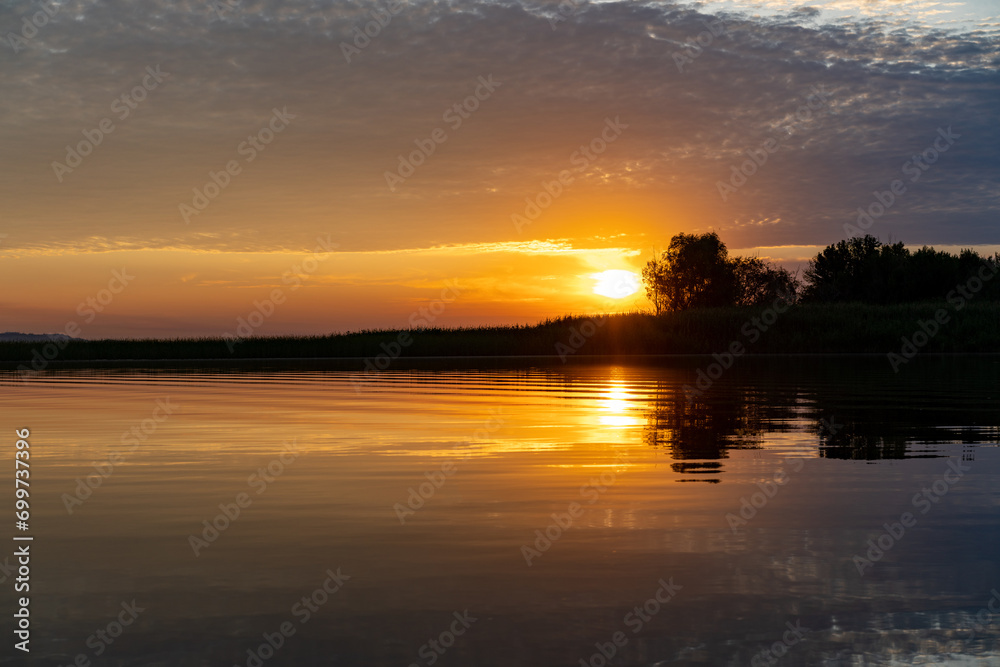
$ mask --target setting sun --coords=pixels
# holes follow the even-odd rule
[[[624,298],[636,293],[640,287],[640,279],[636,273],[626,270],[608,270],[594,274],[590,276],[595,282],[593,289],[594,293],[606,297],[616,299]]]

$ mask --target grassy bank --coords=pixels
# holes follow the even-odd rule
[[[775,319],[762,308],[719,308],[687,311],[660,316],[633,314],[607,316],[603,321],[579,317],[566,317],[532,326],[427,329],[408,331],[377,330],[308,337],[257,337],[235,342],[219,338],[138,340],[118,339],[67,342],[54,358],[58,361],[307,358],[368,358],[398,348],[400,357],[457,356],[684,354],[708,354],[727,350],[735,340],[744,345],[747,353],[886,353],[900,350],[903,336],[912,339],[920,321],[934,320],[935,310],[944,309],[950,318],[919,350],[950,353],[1000,352],[1000,304],[970,302],[960,312],[943,302],[886,306],[861,304],[797,305]],[[51,355],[54,348],[37,343],[0,342],[0,362],[14,363],[27,362],[37,355]]]

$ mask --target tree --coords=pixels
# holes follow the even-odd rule
[[[814,258],[810,262],[805,274],[807,285],[802,296],[805,300],[816,301],[840,301],[861,300],[869,286],[875,264],[880,251],[881,242],[871,234],[864,237],[856,237],[828,246]]]
[[[738,257],[730,259],[736,282],[736,288],[734,305],[743,306],[755,306],[769,304],[780,298],[790,301],[795,301],[800,282],[786,269],[771,264],[757,257]]]
[[[677,311],[695,307],[718,306],[731,304],[735,287],[734,277],[728,259],[728,250],[715,232],[700,235],[684,234],[675,235],[661,257],[663,280],[659,288],[663,293],[664,309],[668,311]]]
[[[650,260],[642,270],[642,277],[647,298],[653,303],[655,315],[660,315],[666,310],[667,306],[664,287],[666,282],[666,265],[664,261],[655,257]]]
[[[653,304],[655,313],[678,311],[694,307],[751,306],[772,302],[778,298],[794,299],[800,283],[786,270],[770,264],[759,258],[729,257],[727,248],[715,232],[698,235],[684,234],[675,235],[661,257],[650,260],[642,272],[647,296]]]
[[[817,302],[852,301],[871,303],[892,303],[944,300],[949,293],[983,270],[989,271],[988,259],[968,248],[955,255],[926,246],[912,252],[901,243],[884,244],[873,236],[867,235],[840,241],[827,247],[812,260],[805,274],[807,285],[803,294],[804,300]],[[1000,294],[1000,281],[988,281],[978,299],[995,300]]]

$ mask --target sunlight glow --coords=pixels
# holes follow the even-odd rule
[[[637,292],[640,287],[640,279],[636,273],[626,270],[608,270],[594,274],[590,276],[595,282],[593,289],[594,293],[608,298],[619,299],[627,297]]]
[[[630,401],[631,395],[620,383],[613,383],[599,402],[602,411],[598,418],[598,422],[604,426],[620,427],[637,426],[641,424],[641,420],[630,414]]]

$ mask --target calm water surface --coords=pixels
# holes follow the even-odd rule
[[[11,468],[16,428],[32,429],[32,665],[69,665],[81,654],[93,665],[642,665],[1000,665],[1000,588],[1000,360],[994,357],[917,359],[895,375],[881,357],[868,358],[759,360],[729,370],[700,396],[684,392],[706,360],[687,360],[659,366],[514,364],[484,371],[455,368],[387,371],[362,388],[345,371],[64,371],[24,383],[3,375],[2,424]],[[132,600],[143,611],[117,638],[116,618]],[[216,515],[242,499],[245,505],[233,521]],[[110,473],[95,490],[77,486],[98,480],[95,465]]]

